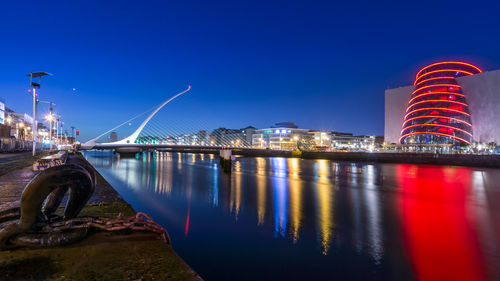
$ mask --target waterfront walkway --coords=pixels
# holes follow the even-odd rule
[[[202,279],[156,234],[147,232],[134,232],[129,234],[104,232],[97,232],[79,242],[67,246],[41,249],[34,249],[22,248],[0,252],[0,280],[198,280]],[[99,174],[96,189],[86,207],[82,210],[81,215],[108,217],[115,217],[121,212],[127,217],[136,213]],[[35,175],[30,166],[7,173],[0,177],[0,210],[18,206],[20,197],[25,186]]]

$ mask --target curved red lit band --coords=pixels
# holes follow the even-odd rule
[[[419,83],[414,82],[414,85],[418,86],[418,85],[432,80],[445,79],[453,79],[456,77],[451,77],[445,76],[443,77],[435,77],[427,79],[424,80],[419,82]]]
[[[468,104],[460,102],[449,100],[426,100],[422,101],[414,103],[407,107],[406,113],[408,110],[416,105],[423,103],[430,102],[446,102],[458,104],[465,106],[468,106]]]
[[[448,119],[460,122],[469,126],[472,126],[472,124],[460,119],[451,117],[444,116],[432,115],[426,115],[424,116],[419,116],[411,118],[407,120],[403,123],[403,127],[408,122],[416,119],[429,118],[437,118]]]
[[[417,89],[412,92],[412,95],[416,93],[418,91],[432,87],[454,87],[461,88],[461,86],[456,84],[434,84],[432,85],[424,86]]]
[[[445,61],[431,64],[419,70],[415,77],[414,84],[415,88],[410,97],[404,118],[401,134],[400,142],[409,144],[408,136],[421,134],[445,136],[450,140],[459,141],[469,144],[472,140],[472,126],[468,109],[468,104],[463,90],[456,80],[457,77],[472,75],[483,72],[482,70],[472,64],[461,62]],[[428,138],[416,138],[414,143],[429,144]],[[436,143],[446,144],[451,142],[445,140],[436,140]],[[420,120],[422,121],[410,122],[413,120]],[[455,136],[455,132],[459,137]]]
[[[416,75],[415,79],[417,80],[419,78],[419,74],[423,71],[433,66],[445,64],[456,64],[463,65],[471,67],[475,69],[480,73],[482,72],[482,70],[475,66],[471,64],[462,62],[454,61],[442,61],[444,62],[439,62],[428,65],[420,70]]]
[[[417,81],[423,77],[433,73],[444,72],[459,72],[464,73],[469,75],[473,75],[474,73],[467,71],[456,69],[440,69],[442,70],[438,70],[427,72],[422,75],[415,80],[415,83],[417,83]]]
[[[410,104],[414,99],[424,96],[429,95],[439,94],[454,95],[462,97],[466,96],[465,95],[453,92],[433,92],[429,93],[424,93],[416,96],[409,100],[411,101],[407,102]]]
[[[452,109],[440,107],[430,107],[428,108],[416,109],[406,114],[404,118],[406,119],[407,117],[408,116],[415,112],[421,111],[424,110],[440,110],[447,111],[445,110],[457,112],[465,115],[469,116],[471,115],[463,111]]]
[[[442,127],[457,130],[466,134],[470,136],[472,136],[472,134],[462,129],[456,127],[440,124],[434,124],[430,123],[432,124],[417,124],[405,127],[401,132],[401,134],[406,130],[413,127],[418,127],[418,126],[422,127],[429,126],[438,127]]]
[[[453,138],[459,140],[468,144],[470,144],[470,142],[462,138],[457,137],[452,135],[445,134],[433,132],[411,132],[413,133],[408,133],[400,137],[399,141],[401,142],[402,139],[408,136],[420,134],[425,134],[423,135],[430,134],[431,134],[443,136]]]

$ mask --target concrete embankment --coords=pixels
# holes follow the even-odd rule
[[[175,252],[171,247],[167,244],[156,233],[133,231],[106,232],[95,230],[86,238],[78,242],[66,246],[47,248],[19,248],[0,252],[0,280],[197,280],[201,279]],[[98,173],[95,192],[81,212],[79,216],[88,216],[114,218],[121,212],[126,218],[137,213]],[[36,175],[29,166],[6,173],[0,177],[0,211],[18,206],[21,193],[28,182]],[[63,212],[61,206],[57,212]],[[0,230],[6,224],[0,224]]]
[[[293,152],[289,151],[257,150],[233,150],[233,154],[237,155],[252,156],[285,157],[298,157],[306,159],[325,159],[334,161],[355,162],[367,162],[390,163],[422,164],[443,165],[469,166],[480,167],[500,168],[500,155],[481,155],[459,154],[446,154],[424,153],[381,153],[375,152],[371,153],[363,152],[303,152],[299,155]]]
[[[294,157],[306,159],[323,159],[335,161],[352,162],[367,162],[390,163],[422,164],[443,165],[467,166],[493,168],[500,168],[500,155],[482,155],[460,154],[446,154],[424,153],[397,153],[375,152],[371,153],[365,152],[334,152],[306,151],[302,152],[292,151],[284,151],[265,149],[240,149],[236,148],[231,150],[233,155],[237,155],[255,157]],[[219,150],[199,149],[172,149],[164,151],[174,152],[197,153],[219,154]]]

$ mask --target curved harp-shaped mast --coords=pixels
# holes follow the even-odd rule
[[[187,92],[192,88],[189,85],[187,89],[173,96],[159,105],[141,124],[131,135],[121,140],[114,142],[102,143],[106,145],[113,144],[134,144],[137,138],[143,129],[154,115],[162,108],[167,104],[176,98],[183,94]],[[101,137],[116,129],[129,122],[131,120],[127,120],[127,121],[113,128],[93,139],[86,142],[81,145],[81,147],[89,149],[95,146],[97,140]],[[135,119],[136,117],[132,118]]]

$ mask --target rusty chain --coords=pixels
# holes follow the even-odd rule
[[[124,219],[122,212],[115,218],[91,217],[79,217],[67,220],[44,223],[36,223],[39,231],[35,232],[30,232],[20,233],[10,238],[9,243],[13,246],[44,247],[51,246],[58,246],[68,244],[82,239],[86,237],[90,228],[107,231],[119,231],[128,229],[138,231],[148,231],[160,235],[165,242],[170,245],[171,241],[170,237],[167,231],[152,219],[150,216],[143,212],[139,212],[132,216]],[[13,208],[7,212],[3,212],[5,221],[19,218],[19,212],[18,208]]]

